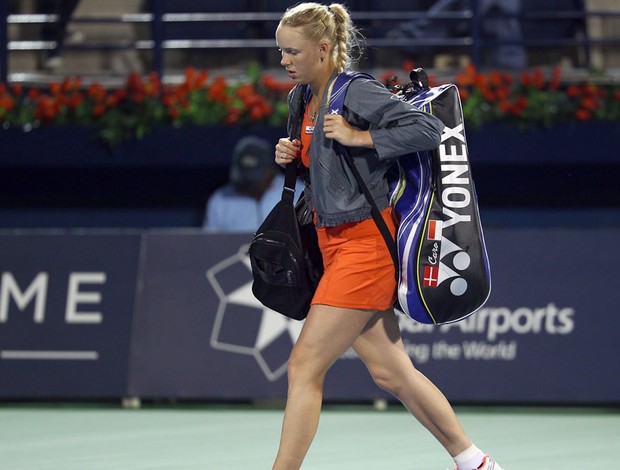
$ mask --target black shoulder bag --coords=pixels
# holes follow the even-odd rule
[[[298,162],[293,162],[286,165],[285,182],[281,199],[272,210],[258,229],[249,247],[249,254],[253,277],[252,292],[263,305],[292,319],[299,320],[306,318],[314,292],[323,273],[323,265],[316,232],[313,222],[312,201],[304,192],[294,206],[295,183]],[[299,133],[300,121],[293,133],[294,137]]]

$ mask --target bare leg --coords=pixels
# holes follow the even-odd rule
[[[324,378],[331,365],[353,344],[375,312],[344,309],[316,304],[311,309],[303,328],[301,334],[292,351],[288,366],[288,377],[289,383],[287,399],[279,450],[272,470],[295,470],[299,469],[317,430],[322,402]]]
[[[370,321],[353,346],[355,350],[367,366],[376,383],[399,399],[418,421],[428,429],[453,457],[469,447],[471,443],[457,419],[452,408],[440,390],[420,372],[416,370],[405,350],[403,345],[397,320],[393,310],[378,312]]]

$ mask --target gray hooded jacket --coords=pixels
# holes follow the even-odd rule
[[[348,151],[381,211],[388,206],[388,185],[385,173],[395,158],[418,151],[438,148],[444,126],[438,118],[418,110],[396,97],[378,81],[365,78],[357,78],[350,83],[343,106],[343,117],[356,129],[370,131],[375,148],[348,147]],[[335,226],[345,223],[362,221],[371,217],[371,209],[363,194],[359,190],[357,181],[343,158],[337,152],[337,144],[323,134],[323,118],[328,111],[329,97],[325,96],[320,106],[310,147],[310,167],[305,179],[307,193],[311,194],[317,218],[317,226]],[[294,138],[295,121],[303,113],[301,96],[306,87],[298,85],[290,93],[288,99],[290,115],[288,126],[289,135]]]

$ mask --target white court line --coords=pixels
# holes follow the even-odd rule
[[[0,359],[15,360],[98,360],[99,356],[98,351],[56,351],[34,350],[4,350],[0,352]]]

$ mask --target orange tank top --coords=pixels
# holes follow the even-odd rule
[[[305,167],[309,168],[310,160],[309,150],[315,126],[309,119],[309,108],[307,105],[304,113],[302,122],[301,135],[301,155],[302,163]]]

